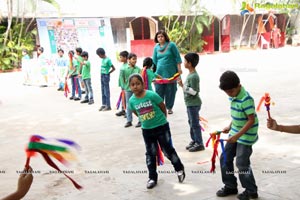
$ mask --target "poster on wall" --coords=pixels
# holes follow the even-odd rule
[[[97,48],[101,47],[112,52],[114,48],[112,32],[110,20],[109,18],[64,18],[60,19],[48,18],[42,18],[37,20],[38,30],[40,42],[40,46],[44,47],[46,54],[56,54],[58,48],[62,48],[66,53],[70,50],[75,50],[76,47],[80,47],[84,50],[91,52],[95,52]]]

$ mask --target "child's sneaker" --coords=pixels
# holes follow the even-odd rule
[[[147,182],[147,186],[146,184],[147,189],[151,189],[156,186],[157,182],[153,180],[149,179]]]
[[[245,190],[242,194],[241,192],[237,197],[237,199],[242,200],[257,199],[258,198],[258,194],[256,193],[249,193],[249,192]]]
[[[216,195],[219,197],[225,197],[231,195],[237,194],[238,192],[238,191],[235,187],[234,189],[232,188],[225,187],[221,188],[221,189],[217,191]]]
[[[94,100],[92,99],[90,99],[88,103],[88,105],[94,104]]]
[[[116,116],[119,116],[126,115],[125,110],[122,110],[118,112],[117,111]]]
[[[205,149],[204,145],[196,143],[189,149],[189,152],[194,152],[201,151],[205,150]]]
[[[80,102],[82,103],[88,103],[89,101],[90,100],[86,99],[82,101]]]
[[[110,111],[111,109],[111,107],[106,107],[101,111]]]
[[[185,178],[185,171],[183,170],[181,170],[177,172],[178,180],[181,184],[184,180]]]
[[[101,111],[107,106],[101,106],[99,109],[99,111]]]
[[[195,142],[196,141],[192,141],[186,146],[186,150],[188,150],[194,146]]]

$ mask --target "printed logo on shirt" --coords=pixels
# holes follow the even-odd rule
[[[136,110],[140,113],[140,120],[143,121],[150,120],[154,118],[155,116],[155,112],[154,112],[152,103],[149,99],[149,101],[143,102],[135,106]]]

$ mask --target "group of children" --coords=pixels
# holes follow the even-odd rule
[[[157,154],[160,147],[164,154],[171,162],[178,176],[178,180],[181,184],[185,178],[184,166],[176,152],[172,142],[170,128],[167,119],[166,107],[162,99],[157,93],[152,90],[152,82],[161,77],[152,70],[152,59],[148,57],[144,59],[142,69],[136,66],[137,60],[136,54],[123,51],[119,54],[121,64],[118,83],[125,96],[121,111],[115,114],[118,116],[126,116],[127,120],[125,127],[132,127],[132,112],[137,116],[139,120],[136,127],[141,127],[146,150],[146,162],[149,173],[149,180],[147,181],[146,188],[150,189],[156,186],[158,178],[157,169]],[[258,128],[259,124],[255,109],[254,100],[241,84],[238,75],[232,71],[226,71],[221,75],[219,88],[225,92],[230,98],[232,119],[229,125],[223,129],[222,133],[229,133],[225,148],[220,158],[221,173],[224,187],[215,193],[217,196],[222,197],[238,193],[237,186],[237,179],[234,172],[234,157],[236,160],[236,164],[239,171],[238,175],[241,183],[245,191],[239,194],[237,198],[243,200],[247,200],[251,198],[258,198],[257,187],[253,173],[250,164],[250,157],[252,153],[252,146],[258,139]],[[200,90],[200,79],[196,69],[199,62],[199,55],[196,53],[187,53],[184,57],[184,66],[190,72],[184,82],[179,78],[177,81],[179,86],[183,89],[184,97],[190,129],[190,134],[191,142],[187,145],[186,149],[192,152],[205,150],[199,120],[199,113],[202,102],[199,94]],[[93,94],[90,82],[90,65],[87,52],[82,52],[77,58],[73,58],[70,64],[67,77],[71,78],[72,82],[72,95],[70,99],[80,100],[81,96],[81,91],[75,98],[75,90],[80,91],[79,78],[82,78],[87,92],[86,96],[82,103],[93,103]],[[106,57],[104,49],[100,48],[95,52],[102,59],[101,72],[102,105],[98,111],[111,110],[109,85],[110,75],[115,69],[110,59]],[[299,126],[288,126],[278,125],[274,119],[268,119],[268,128],[273,130],[284,131],[294,133],[300,133]],[[81,54],[82,60],[79,57]]]

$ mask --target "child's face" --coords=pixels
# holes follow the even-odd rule
[[[236,97],[239,93],[241,89],[241,85],[240,85],[235,88],[227,90],[224,90],[224,91],[228,96],[232,97]]]
[[[137,57],[133,57],[128,60],[128,61],[130,65],[131,66],[135,66],[137,62]]]
[[[97,55],[101,58],[104,58],[104,55],[101,54]]]
[[[189,62],[185,59],[184,60],[184,64],[185,68],[189,69],[191,67],[191,63]]]
[[[120,62],[124,62],[123,63],[127,62],[127,58],[123,56],[119,56],[119,58]]]
[[[65,54],[61,51],[58,52],[59,57],[61,57]]]
[[[136,95],[137,95],[143,92],[144,88],[143,82],[140,81],[137,77],[133,77],[130,82],[129,85],[132,92]]]
[[[82,56],[83,60],[87,61],[88,59],[88,57],[84,56],[83,58]]]

